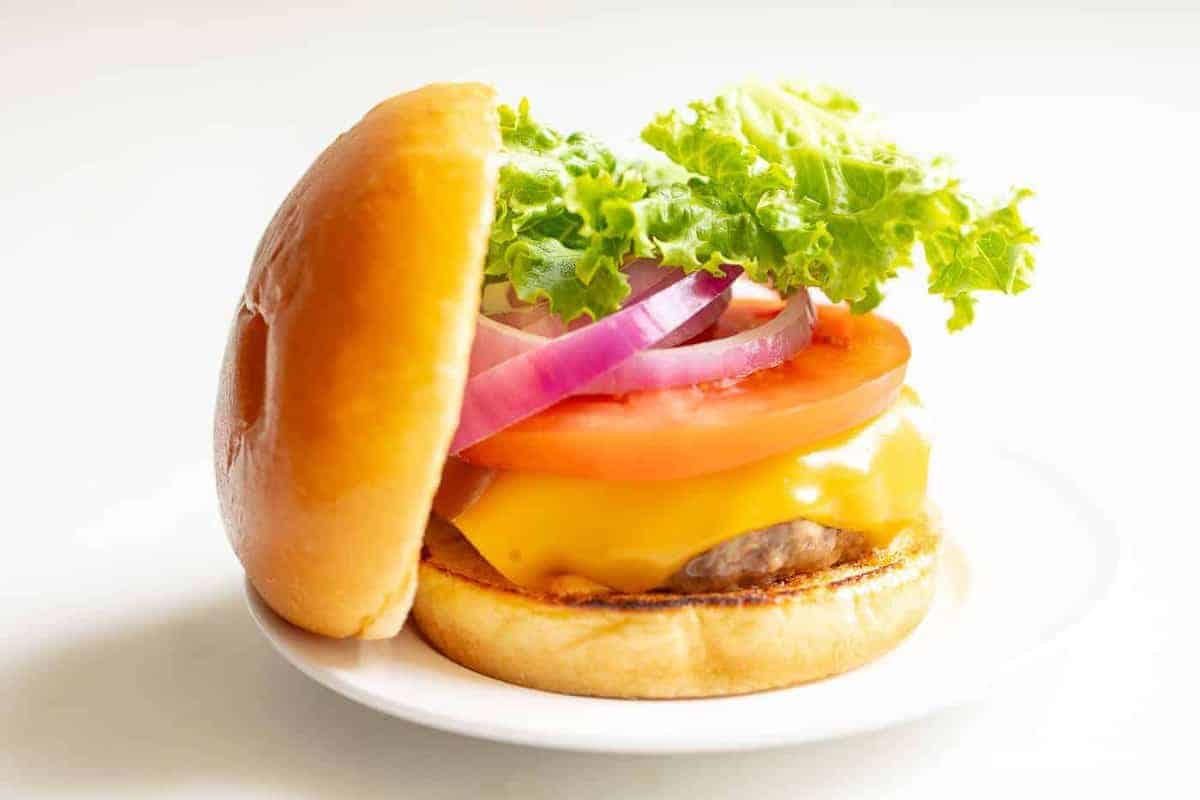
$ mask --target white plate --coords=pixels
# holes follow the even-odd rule
[[[800,743],[854,734],[907,721],[979,695],[1003,673],[1042,648],[1077,623],[1100,601],[1114,577],[1119,551],[1117,537],[1102,515],[1068,479],[1050,467],[1023,456],[977,446],[960,446],[934,458],[930,493],[942,508],[948,532],[934,607],[917,631],[890,654],[851,673],[794,688],[732,698],[667,701],[630,701],[572,697],[517,687],[468,671],[433,651],[409,626],[394,640],[375,642],[336,641],[310,635],[290,625],[270,611],[247,584],[250,612],[266,636],[289,662],[318,682],[360,703],[423,725],[477,737],[552,748],[614,752],[690,752],[746,749]]]

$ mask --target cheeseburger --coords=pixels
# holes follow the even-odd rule
[[[262,237],[232,327],[221,375],[215,430],[217,484],[227,534],[255,589],[277,613],[299,627],[330,637],[385,638],[411,620],[432,647],[472,670],[509,682],[556,692],[630,698],[703,697],[782,687],[841,673],[887,652],[920,623],[933,596],[940,532],[925,486],[930,447],[916,394],[904,383],[910,345],[898,325],[875,313],[886,283],[920,257],[930,292],[949,301],[952,331],[972,322],[978,291],[1015,294],[1028,287],[1035,237],[1017,212],[1024,189],[989,207],[966,195],[942,159],[924,160],[895,145],[847,95],[824,87],[752,84],[656,117],[642,130],[643,152],[621,155],[585,133],[562,134],[531,116],[528,104],[500,106],[486,85],[441,83],[385,100],[327,148],[286,198]]]

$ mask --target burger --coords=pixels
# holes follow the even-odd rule
[[[884,654],[920,624],[933,597],[941,530],[925,491],[930,445],[917,394],[904,383],[911,347],[898,325],[875,313],[886,283],[921,258],[930,292],[950,302],[952,331],[972,322],[979,291],[1015,294],[1028,287],[1035,236],[1018,214],[1025,189],[987,206],[965,193],[942,158],[926,160],[898,147],[848,95],[823,86],[746,84],[650,120],[636,149],[618,152],[586,133],[563,134],[531,116],[529,104],[499,105],[489,86],[434,84],[384,101],[325,149],[283,202],[261,238],[233,324],[220,377],[214,439],[217,486],[227,535],[255,590],[282,618],[317,635],[366,639],[393,637],[410,620],[428,643],[453,661],[487,676],[541,690],[618,698],[705,697],[767,690],[840,674]]]

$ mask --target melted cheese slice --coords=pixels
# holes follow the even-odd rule
[[[818,446],[780,454],[757,463],[705,476],[666,481],[608,481],[526,472],[499,472],[483,496],[453,521],[491,566],[518,585],[544,590],[560,584],[562,576],[579,576],[622,591],[637,592],[659,586],[693,557],[718,544],[743,533],[798,518],[864,533],[878,547],[919,514],[923,505],[930,448],[916,394],[906,387],[894,405],[867,424]]]

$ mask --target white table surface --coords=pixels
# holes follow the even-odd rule
[[[286,10],[286,3],[98,4],[79,9],[8,0],[0,4],[0,321],[3,520],[0,537],[0,796],[229,797],[975,797],[1030,792],[1186,794],[1195,774],[1198,442],[1196,324],[1200,277],[1200,13],[1185,1],[1138,13],[1102,3],[1089,10],[980,9],[765,11],[748,2],[599,12],[550,2],[521,2],[513,12],[398,2],[348,11]],[[616,757],[544,752],[433,733],[350,704],[291,670],[258,635],[241,602],[241,571],[221,535],[208,461],[210,415],[224,334],[258,236],[277,203],[319,149],[379,98],[433,79],[488,78],[513,97],[528,92],[543,115],[617,135],[632,135],[652,111],[744,76],[811,75],[851,87],[893,119],[898,134],[928,148],[952,151],[984,192],[1024,181],[1041,192],[1030,213],[1043,235],[1037,288],[1018,300],[983,304],[976,329],[952,338],[940,331],[941,312],[911,282],[886,308],[905,323],[916,348],[911,376],[932,410],[1055,463],[1101,504],[1124,538],[1119,584],[1090,623],[1062,647],[1002,682],[989,700],[897,729],[817,746],[728,756]],[[1037,558],[1037,523],[1012,537]]]

